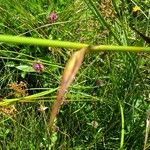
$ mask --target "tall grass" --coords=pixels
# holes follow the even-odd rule
[[[61,74],[68,59],[72,54],[72,50],[69,48],[70,44],[60,48],[56,47],[41,47],[33,45],[18,45],[11,43],[5,43],[7,39],[0,43],[0,95],[2,100],[7,100],[0,102],[2,104],[12,104],[8,107],[1,107],[0,138],[0,145],[2,149],[120,149],[143,149],[144,145],[145,132],[148,131],[146,127],[147,114],[146,113],[149,108],[149,54],[144,52],[140,53],[115,51],[109,51],[119,47],[117,45],[137,47],[144,47],[141,49],[150,50],[146,42],[130,29],[131,24],[137,29],[145,35],[149,37],[149,25],[148,2],[134,1],[113,1],[112,3],[104,1],[93,1],[89,0],[84,2],[79,0],[73,1],[69,0],[65,1],[22,1],[10,0],[4,1],[0,0],[0,8],[1,12],[0,19],[0,33],[3,34],[20,35],[28,37],[32,37],[36,44],[35,38],[44,38],[54,40],[76,42],[78,46],[77,49],[88,45],[104,45],[96,48],[104,48],[108,51],[103,51],[96,53],[88,53],[74,81],[65,96],[65,102],[61,108],[58,116],[55,132],[52,134],[48,132],[47,122],[49,118],[51,102],[55,101],[56,95],[56,91],[60,83]],[[21,95],[17,97],[17,92],[9,87],[13,83],[19,84],[22,80],[27,86],[26,91],[27,95]],[[44,72],[39,73],[32,70],[32,66],[35,62],[39,62],[43,64],[45,68]],[[51,11],[57,12],[58,20],[54,23],[49,22],[48,17]],[[131,11],[135,4],[139,6],[141,10],[137,12]],[[149,138],[146,145],[147,149],[149,148]],[[108,8],[113,13],[108,15],[108,10]],[[78,42],[87,44],[80,45]],[[19,42],[25,44],[24,40]],[[1,35],[1,42],[4,37]],[[15,103],[10,102],[15,99]],[[114,45],[109,47],[105,45]],[[26,65],[26,69],[22,68]],[[21,100],[21,103],[16,102]],[[46,46],[52,46],[51,44]]]

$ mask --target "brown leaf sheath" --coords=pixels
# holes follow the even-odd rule
[[[61,82],[58,92],[56,100],[54,102],[50,116],[49,122],[48,125],[50,128],[53,126],[53,123],[59,111],[61,104],[62,104],[65,93],[69,86],[72,82],[80,67],[82,63],[85,53],[86,52],[88,48],[82,48],[82,49],[74,53],[69,60],[66,66],[65,67]]]

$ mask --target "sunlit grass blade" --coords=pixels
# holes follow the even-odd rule
[[[0,106],[6,106],[16,102],[20,102],[24,101],[28,102],[26,101],[33,101],[31,100],[35,101],[35,99],[40,97],[43,96],[47,95],[48,94],[52,93],[58,89],[52,89],[45,91],[41,92],[31,95],[23,97],[10,99],[4,99],[0,102]]]
[[[120,101],[119,102],[120,109],[121,115],[121,135],[120,146],[120,150],[123,150],[124,144],[124,112],[123,107]]]

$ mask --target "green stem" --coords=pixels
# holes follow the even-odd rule
[[[26,37],[15,36],[9,35],[0,35],[0,42],[6,42],[18,44],[36,45],[43,46],[58,47],[70,48],[79,49],[85,47],[89,46],[87,45],[89,44],[84,44],[71,42],[61,41],[56,40],[42,39],[38,38]]]
[[[87,47],[90,45],[88,44],[78,43],[74,42],[62,41],[54,40],[44,39],[28,37],[24,37],[8,35],[0,35],[0,42],[5,42],[19,44],[35,45],[42,46],[58,47],[65,48],[80,49],[82,48]],[[90,51],[124,51],[139,52],[143,51],[148,52],[150,52],[150,47],[143,47],[127,46],[121,46],[105,45],[99,45],[97,46],[91,46]]]

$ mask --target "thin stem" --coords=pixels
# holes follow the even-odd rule
[[[66,48],[79,49],[90,46],[89,45],[89,44],[78,43],[74,42],[62,41],[54,40],[44,39],[28,37],[24,37],[8,35],[0,35],[0,42],[5,42],[19,44],[24,44],[31,45],[44,46],[57,47]],[[143,51],[144,52],[150,52],[150,47],[143,47],[127,46],[121,46],[105,45],[99,45],[97,46],[91,46],[90,48],[90,52],[95,51],[124,51],[139,52]]]

